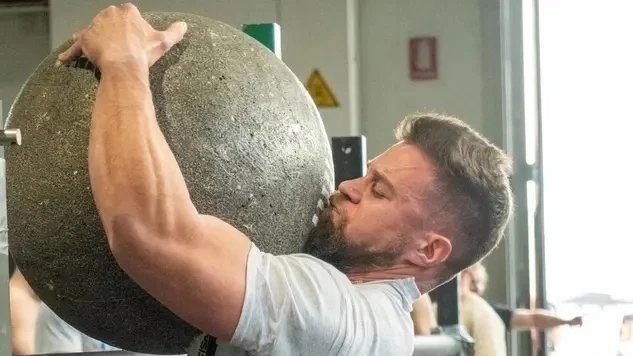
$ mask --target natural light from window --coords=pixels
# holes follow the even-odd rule
[[[633,210],[631,206],[633,202],[633,123],[633,1],[623,0],[582,1],[576,0],[539,1],[541,68],[541,101],[543,132],[543,164],[544,184],[546,287],[548,299],[562,311],[572,314],[580,307],[563,301],[589,293],[609,294],[613,299],[633,301]],[[585,306],[586,324],[582,329],[565,330],[567,339],[575,335],[573,345],[569,342],[555,355],[617,355],[619,332],[623,314],[633,313],[633,308],[609,305],[602,308],[595,306]]]

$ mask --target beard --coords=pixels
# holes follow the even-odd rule
[[[312,228],[303,247],[303,252],[309,254],[330,264],[342,272],[363,272],[393,265],[404,253],[409,239],[398,237],[384,249],[378,250],[367,245],[353,244],[347,239],[344,233],[344,229],[347,224],[347,216],[339,209],[339,219],[335,223],[333,216],[334,207],[330,204],[321,212],[316,226]]]

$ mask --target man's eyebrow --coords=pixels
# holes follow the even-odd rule
[[[372,173],[377,179],[385,184],[392,192],[396,192],[395,186],[391,181],[386,175],[385,173],[377,169],[372,169],[371,165],[371,161],[369,161],[367,165],[367,170],[372,172]]]

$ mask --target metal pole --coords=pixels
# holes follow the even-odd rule
[[[544,251],[545,247],[544,218],[544,198],[543,169],[542,123],[541,106],[540,63],[540,37],[539,14],[539,5],[538,1],[533,1],[534,10],[535,65],[536,63],[535,76],[536,104],[535,112],[537,116],[536,140],[537,144],[536,151],[536,166],[534,178],[538,187],[536,212],[535,221],[535,227],[536,271],[537,290],[536,295],[537,306],[544,308],[548,308],[547,303],[546,278],[546,268]],[[547,355],[547,334],[541,330],[540,335],[540,345],[539,356],[543,356]]]
[[[0,285],[5,285],[7,288],[0,288],[0,356],[11,356],[10,328],[9,290],[9,271],[8,248],[7,223],[6,196],[5,171],[4,148],[0,144]],[[0,127],[4,127],[4,117],[2,105],[2,101],[0,99]]]
[[[460,310],[459,301],[458,284],[459,276],[456,277],[436,289],[433,293],[437,304],[438,324],[441,327],[451,326],[460,324]]]
[[[414,340],[414,349],[413,356],[457,356],[462,354],[461,344],[454,338],[447,335],[430,335],[428,336],[416,336]]]

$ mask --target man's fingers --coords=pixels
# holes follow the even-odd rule
[[[157,43],[150,53],[149,62],[150,67],[161,57],[165,54],[176,44],[181,41],[185,34],[187,30],[187,23],[179,21],[171,24],[166,30],[162,31],[158,31],[155,35],[157,38]]]
[[[73,45],[63,52],[58,55],[58,60],[63,63],[67,63],[74,59],[82,55],[82,49],[80,41],[76,41]]]
[[[166,52],[174,45],[182,40],[187,30],[187,25],[184,21],[179,21],[173,23],[165,30],[161,32],[162,40],[163,46],[162,44],[162,49]]]
[[[82,29],[72,34],[72,40],[76,42],[77,41],[82,38],[85,33],[92,27],[92,23],[87,27]]]
[[[79,41],[86,31],[86,28],[72,34],[72,40],[75,42],[67,50],[63,52],[58,55],[58,60],[61,62],[66,63],[82,55],[81,45],[78,43]]]
[[[119,6],[122,9],[130,10],[138,12],[138,8],[133,4],[130,2],[126,2],[128,3],[124,3]]]

